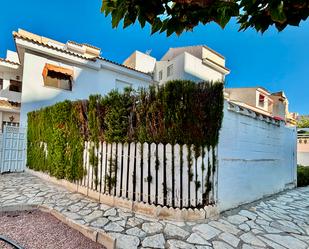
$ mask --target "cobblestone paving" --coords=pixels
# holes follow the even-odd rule
[[[162,248],[207,249],[211,248],[220,249],[240,248],[245,249],[255,248],[296,249],[302,249],[309,248],[309,188],[295,189],[256,204],[251,207],[237,210],[224,214],[217,220],[198,222],[169,222],[148,218],[122,209],[114,208],[93,201],[79,194],[70,192],[58,186],[44,182],[40,179],[28,174],[18,174],[0,175],[0,207],[22,204],[39,204],[54,208],[63,214],[79,223],[102,229],[117,239],[117,247],[130,249],[137,248]]]

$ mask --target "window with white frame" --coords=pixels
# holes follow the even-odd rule
[[[173,64],[172,64],[168,66],[167,69],[167,77],[169,77],[173,75]]]
[[[45,86],[57,88],[65,90],[72,91],[73,74],[73,70],[72,69],[64,68],[59,66],[48,64],[46,64],[44,68],[42,73]]]

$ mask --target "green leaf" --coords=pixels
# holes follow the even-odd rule
[[[282,0],[279,5],[274,8],[271,8],[270,11],[271,17],[273,21],[283,23],[287,20],[287,18],[284,12],[284,4]]]

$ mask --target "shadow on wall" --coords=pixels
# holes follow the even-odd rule
[[[38,69],[34,70],[35,64],[25,69],[24,76],[21,111],[21,126],[27,126],[27,113],[65,100],[77,100],[88,99],[91,94],[99,94],[104,95],[116,88],[116,81],[127,82],[134,88],[147,86],[147,81],[135,78],[109,70],[101,68],[101,62],[97,61],[94,65],[94,62],[90,62],[83,66],[79,66],[71,64],[65,64],[61,62],[51,61],[31,54],[27,54],[31,60],[37,60]],[[61,64],[61,67],[73,69],[74,73],[72,85],[72,91],[55,88],[53,87],[45,86],[42,74],[40,68],[44,68],[45,63],[52,63],[56,65]],[[31,72],[35,72],[35,75],[31,75]],[[96,69],[93,68],[96,64]]]

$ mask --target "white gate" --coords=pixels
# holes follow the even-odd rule
[[[3,132],[0,136],[0,173],[11,172],[21,172],[25,170],[26,158],[26,132],[24,128],[17,127],[11,126],[4,126]]]

